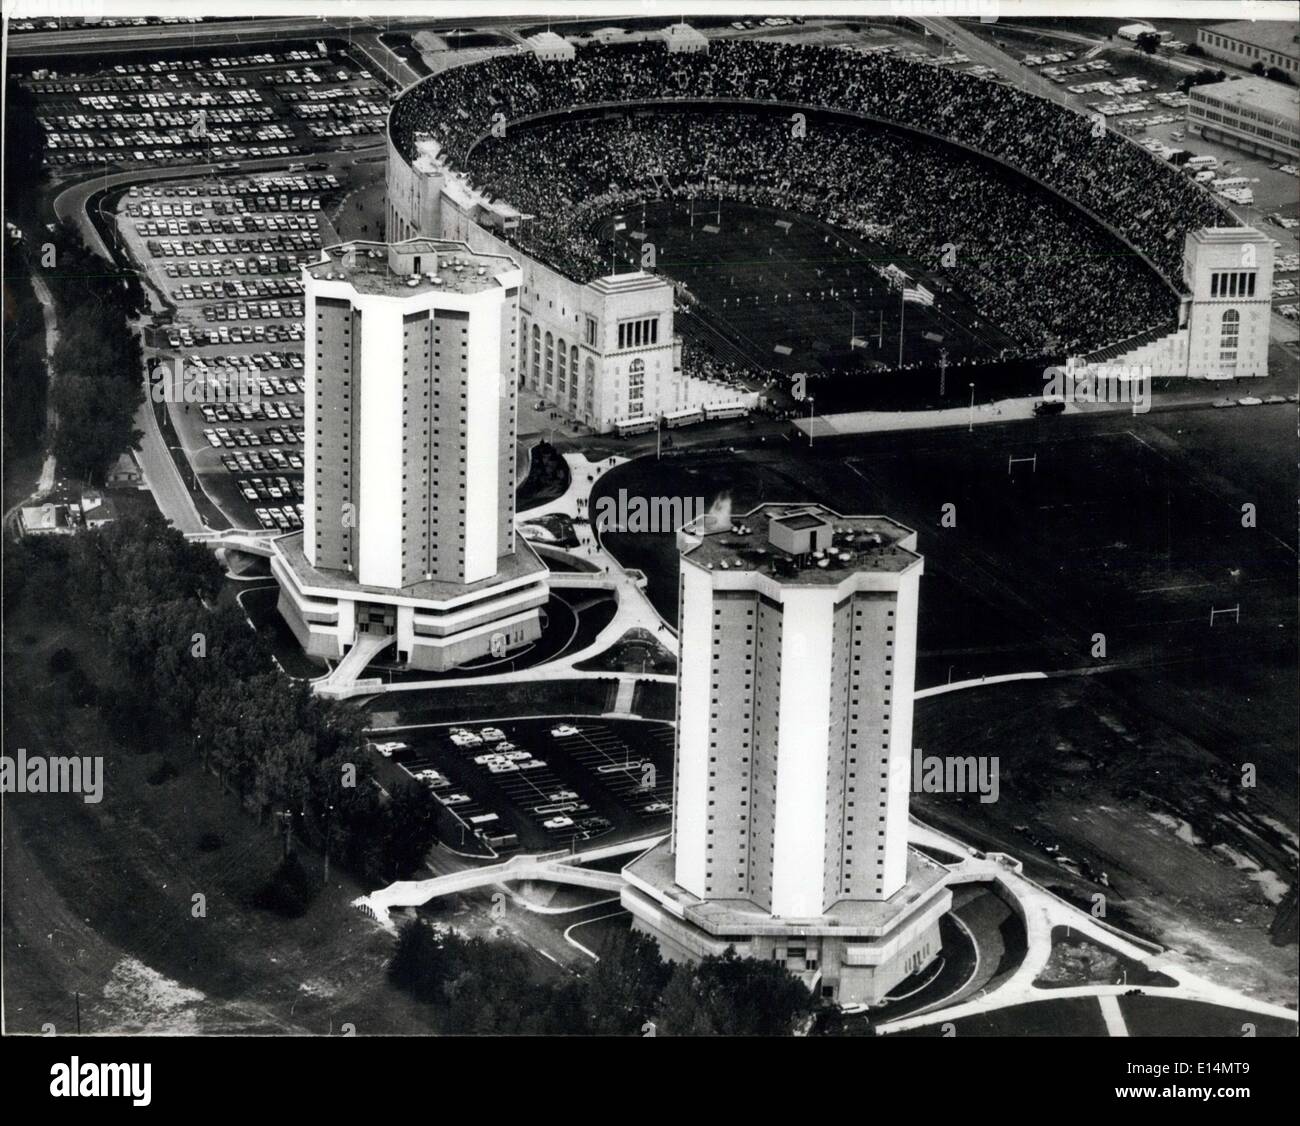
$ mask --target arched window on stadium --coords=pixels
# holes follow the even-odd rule
[[[532,328],[532,362],[531,373],[532,385],[535,390],[540,387],[541,341],[540,327],[534,324]]]
[[[1237,361],[1240,324],[1240,313],[1234,309],[1228,309],[1222,314],[1221,323],[1219,362],[1225,368],[1232,369],[1236,367]]]
[[[564,338],[557,338],[557,378],[556,387],[559,398],[565,396],[567,389],[567,364],[568,350]]]
[[[644,412],[645,361],[639,358],[632,361],[629,367],[629,388],[628,417],[638,417]]]
[[[594,358],[588,357],[584,366],[584,413],[586,420],[590,422],[594,407],[594,387],[596,372]]]
[[[548,389],[553,386],[554,380],[554,338],[552,334],[548,332],[545,337],[545,384]]]
[[[571,375],[570,390],[570,400],[571,408],[576,408],[578,392],[579,349],[577,345],[572,345],[570,352],[570,371]]]

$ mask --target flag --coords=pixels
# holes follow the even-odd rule
[[[904,302],[915,303],[929,307],[934,304],[933,294],[923,286],[918,285],[914,286],[904,285],[902,292],[902,298]]]

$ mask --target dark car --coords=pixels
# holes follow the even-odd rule
[[[1059,414],[1063,412],[1065,408],[1065,404],[1063,400],[1044,400],[1034,404],[1034,411],[1035,415],[1049,416]]]

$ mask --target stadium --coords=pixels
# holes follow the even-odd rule
[[[827,382],[816,391],[829,410],[871,405],[871,390],[942,364],[1024,374],[1065,358],[1157,358],[1157,374],[1188,375],[1195,266],[1189,257],[1189,234],[1241,225],[1198,184],[1098,122],[1013,87],[884,54],[830,47],[719,39],[699,53],[671,53],[661,42],[585,46],[565,60],[521,52],[442,72],[411,87],[395,102],[389,118],[388,227],[391,237],[430,234],[517,256],[524,266],[521,374],[525,385],[571,417],[604,431],[627,419],[692,410],[801,371]],[[656,334],[614,340],[605,327],[648,318]],[[1264,374],[1265,344],[1235,374]]]

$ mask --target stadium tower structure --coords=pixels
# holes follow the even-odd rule
[[[435,133],[414,135],[407,155],[394,132],[390,115],[386,177],[386,230],[390,239],[429,236],[465,242],[477,252],[514,256],[522,270],[520,301],[520,373],[525,391],[562,415],[600,432],[611,432],[621,420],[652,418],[704,405],[753,407],[758,396],[725,384],[687,375],[682,369],[682,342],[674,327],[674,286],[648,270],[632,269],[580,282],[524,251],[511,240],[530,219],[504,200],[492,199],[473,187],[465,173],[454,169]],[[551,65],[562,66],[573,58],[572,48],[564,55],[550,55]],[[402,98],[421,98],[420,83],[404,92]],[[687,42],[680,31],[673,43]],[[628,222],[627,237],[636,235]]]
[[[1274,265],[1273,240],[1253,227],[1205,227],[1185,234],[1182,277],[1187,291],[1181,295],[1177,323],[1158,327],[1138,336],[1072,359],[1074,370],[1081,375],[1140,369],[1153,378],[1183,377],[1205,379],[1267,376]]]
[[[304,266],[306,459],[304,529],[274,541],[273,572],[280,585],[279,610],[309,655],[338,660],[360,645],[360,663],[395,644],[397,660],[417,669],[444,670],[484,656],[503,657],[540,637],[548,569],[514,530],[518,269],[507,256],[476,254],[463,244],[417,237],[398,244],[351,242],[325,249],[319,262]]]
[[[952,906],[944,869],[908,846],[913,681],[919,582],[923,569],[914,532],[883,516],[842,516],[822,506],[767,504],[735,519],[711,513],[688,524],[677,534],[681,560],[677,738],[672,835],[627,866],[622,900],[638,928],[654,936],[669,959],[696,960],[734,946],[739,954],[783,963],[819,995],[845,1003],[879,1003],[901,980],[924,969],[940,952],[939,919]]]

